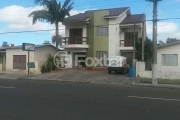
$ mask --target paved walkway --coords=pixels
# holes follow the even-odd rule
[[[28,74],[24,74],[18,73],[20,74],[16,73],[0,73],[0,79],[19,79],[20,78],[28,76],[26,75]]]
[[[123,75],[119,73],[115,73],[109,74],[108,73],[106,70],[98,71],[87,70],[82,68],[80,69],[68,69],[56,71],[49,73],[47,73],[39,75],[32,75],[19,78],[22,79],[26,79],[43,80],[53,80],[64,81],[81,82],[86,82],[100,84],[106,84],[123,85],[128,85],[139,81],[136,79],[132,79],[127,76],[128,75]]]

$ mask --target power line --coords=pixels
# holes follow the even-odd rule
[[[150,8],[148,8],[146,16],[149,14],[149,11],[151,7],[151,3],[149,7]]]
[[[149,1],[148,3],[144,10],[142,14],[144,14],[146,10],[150,3]],[[143,16],[140,16],[138,20],[139,22],[141,20]]]
[[[45,30],[40,30],[28,31],[24,31],[12,32],[1,32],[0,34],[4,34],[17,33],[24,33],[37,32],[50,31],[57,30],[55,29],[49,29]],[[61,30],[66,30],[64,29],[58,29]]]
[[[155,21],[161,21],[166,20],[179,19],[180,19],[180,18],[166,18],[162,19],[158,19]],[[148,21],[154,21],[152,20],[145,20]]]

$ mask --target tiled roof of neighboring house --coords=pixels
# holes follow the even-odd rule
[[[18,49],[22,48],[22,45],[18,46],[6,47],[6,49]],[[35,48],[37,48],[49,46],[56,47],[52,45],[35,45]]]
[[[20,46],[16,46],[6,47],[0,47],[0,52],[1,50],[12,49],[22,49],[22,45],[18,45]],[[35,45],[35,48],[39,48],[44,47],[51,46],[55,48],[55,46],[51,45]]]
[[[176,41],[178,42],[174,42],[162,45],[156,47],[159,48],[165,47],[173,45],[180,44],[180,41]]]
[[[130,15],[125,18],[121,23],[121,24],[125,24],[138,23],[142,22],[145,18],[145,14],[137,14],[133,15]]]
[[[128,7],[125,7],[121,8],[115,8],[109,9],[95,10],[89,10],[89,12],[92,11],[96,11],[109,10],[109,15],[103,16],[106,17],[113,16],[117,16],[121,14],[130,8]],[[88,11],[84,12],[86,13],[80,13],[66,18],[65,21],[83,21],[88,19],[87,14]]]

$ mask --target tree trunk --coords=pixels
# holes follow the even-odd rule
[[[58,41],[59,31],[58,26],[58,22],[55,23],[56,31],[56,52],[58,52]]]

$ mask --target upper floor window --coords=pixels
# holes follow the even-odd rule
[[[134,40],[134,32],[126,32],[125,35],[125,40]],[[135,32],[135,38],[138,39],[138,32]]]
[[[96,34],[97,36],[108,37],[108,27],[97,27],[96,32]]]

